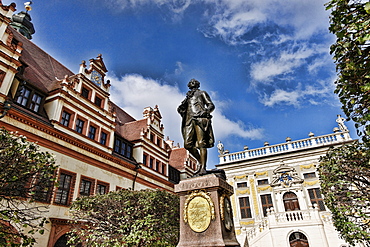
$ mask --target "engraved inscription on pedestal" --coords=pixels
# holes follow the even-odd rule
[[[220,177],[215,174],[209,174],[184,180],[175,186],[175,192],[180,195],[180,214],[181,218],[180,223],[180,238],[177,247],[240,247],[235,235],[233,220],[233,216],[230,197],[233,193],[233,187],[227,183],[223,177]]]
[[[193,231],[198,233],[206,231],[211,223],[211,220],[215,220],[215,213],[214,204],[207,192],[195,190],[187,198],[184,205],[184,222],[189,224],[189,226]]]

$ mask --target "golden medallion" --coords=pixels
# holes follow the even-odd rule
[[[185,223],[188,223],[190,228],[195,232],[201,233],[207,230],[211,222],[215,217],[214,205],[211,198],[206,192],[200,191],[194,191],[186,200],[184,206],[184,219]]]

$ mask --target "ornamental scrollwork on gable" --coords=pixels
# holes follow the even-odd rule
[[[272,187],[280,186],[285,187],[290,187],[294,184],[302,184],[304,180],[300,178],[295,168],[293,167],[288,166],[284,163],[282,162],[273,172],[273,177],[272,181],[270,185]]]

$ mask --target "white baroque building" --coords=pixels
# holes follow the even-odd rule
[[[260,247],[338,247],[350,246],[340,238],[332,223],[330,211],[325,207],[320,190],[320,183],[317,170],[320,157],[324,155],[330,147],[353,142],[345,125],[339,114],[337,120],[339,127],[334,128],[334,133],[315,137],[313,133],[309,133],[309,138],[296,141],[287,138],[286,143],[270,145],[266,142],[264,147],[250,150],[246,147],[243,151],[232,153],[223,150],[223,146],[219,145],[220,163],[216,168],[225,170],[228,182],[235,188],[232,203],[237,238],[241,246]]]

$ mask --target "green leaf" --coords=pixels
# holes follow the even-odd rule
[[[119,246],[123,243],[128,246],[143,246],[176,246],[179,236],[179,200],[178,196],[168,192],[160,190],[144,190],[140,191],[123,190],[116,192],[111,192],[105,195],[99,195],[80,198],[72,203],[71,208],[71,213],[76,220],[84,220],[91,223],[83,228],[77,228],[73,230],[74,233],[70,243],[77,243],[81,238],[85,240],[88,246],[95,246],[94,243],[98,242],[102,246]],[[95,227],[88,227],[93,225]]]
[[[365,11],[369,14],[370,14],[370,2],[367,2],[364,7]]]

